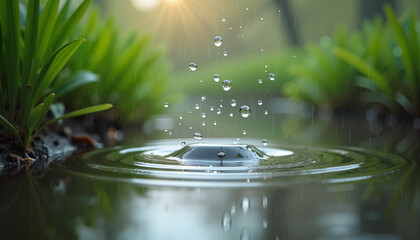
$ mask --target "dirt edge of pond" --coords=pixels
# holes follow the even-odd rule
[[[83,133],[73,133],[73,128],[66,126],[62,126],[54,128],[48,128],[41,132],[41,134],[35,137],[30,147],[26,152],[17,140],[3,136],[1,127],[0,130],[0,178],[10,177],[23,172],[28,172],[32,174],[35,174],[43,172],[49,164],[58,157],[61,156],[69,155],[77,151],[90,148],[97,148],[103,146],[95,140],[90,135]]]

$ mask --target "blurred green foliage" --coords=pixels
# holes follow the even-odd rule
[[[343,28],[338,28],[333,39],[326,36],[322,38],[319,45],[307,44],[307,55],[304,63],[291,69],[292,73],[297,79],[284,85],[282,90],[285,95],[303,101],[309,101],[319,104],[326,104],[336,108],[352,106],[360,107],[367,103],[375,102],[382,104],[395,113],[405,112],[413,117],[420,116],[420,101],[419,97],[420,89],[420,52],[419,31],[415,29],[418,25],[414,12],[407,13],[399,22],[390,6],[386,6],[385,10],[387,18],[386,24],[378,18],[364,23],[362,29],[349,35]]]
[[[110,102],[116,106],[112,113],[112,119],[122,122],[142,122],[151,115],[162,109],[163,103],[162,97],[166,91],[169,75],[171,71],[170,65],[164,61],[164,49],[155,45],[150,34],[139,35],[136,31],[124,36],[114,22],[113,18],[102,19],[97,8],[93,8],[85,17],[85,23],[78,26],[73,34],[86,36],[88,40],[74,55],[67,65],[66,72],[59,77],[57,84],[61,85],[76,75],[83,75],[84,71],[89,70],[99,76],[99,81],[95,81],[93,76],[84,76],[92,80],[92,84],[84,88],[78,90],[77,94],[62,94],[62,99],[70,108],[74,109],[86,104],[96,104],[103,101]]]
[[[3,127],[3,134],[12,135],[19,140],[23,147],[27,150],[33,138],[45,127],[50,124],[65,118],[77,116],[110,108],[112,105],[108,104],[100,105],[82,109],[65,115],[61,114],[54,119],[42,125],[45,117],[53,103],[55,97],[54,90],[56,90],[54,82],[57,76],[70,58],[85,40],[76,37],[71,41],[67,41],[67,39],[79,23],[90,4],[91,0],[84,1],[73,11],[69,11],[69,3],[59,10],[59,1],[50,0],[41,8],[39,0],[29,0],[26,5],[16,0],[5,0],[0,2],[0,84],[0,122]],[[56,87],[62,87],[61,91],[65,92],[70,90],[64,81]],[[80,81],[79,86],[89,83],[88,81]]]

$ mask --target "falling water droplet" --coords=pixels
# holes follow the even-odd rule
[[[203,112],[201,115],[202,118],[206,118],[206,113]]]
[[[262,201],[262,206],[264,209],[267,208],[268,202],[268,200],[266,196],[263,196]]]
[[[230,212],[233,216],[234,215],[236,214],[236,206],[234,203],[231,207]]]
[[[216,112],[219,116],[221,113],[221,108],[217,108]]]
[[[212,105],[210,108],[210,111],[214,111],[214,107]]]
[[[191,71],[195,71],[197,68],[197,64],[196,64],[192,62],[192,63],[189,64],[189,67]]]
[[[220,75],[218,74],[214,74],[213,78],[215,82],[219,82],[220,80]]]
[[[231,102],[231,106],[234,107],[235,107],[237,103],[235,99],[232,99]]]
[[[263,82],[262,79],[258,79],[258,83],[261,84]]]
[[[268,76],[269,80],[274,81],[275,80],[275,76],[274,73],[269,73]]]
[[[206,122],[202,122],[202,126],[206,126]]]
[[[247,214],[249,212],[250,204],[249,200],[247,196],[244,196],[242,200],[242,209],[244,214]]]
[[[216,127],[217,123],[216,120],[215,122],[214,120],[213,125],[215,125]]]
[[[184,118],[180,115],[179,118],[181,120]]]
[[[184,141],[180,143],[182,144],[180,145],[185,146],[186,144],[186,142]]]
[[[251,145],[247,145],[246,148],[248,151],[252,151],[252,146]]]
[[[264,18],[262,17],[259,19],[264,20]]]
[[[222,158],[226,156],[226,154],[223,150],[222,152],[220,152],[216,155],[220,158]]]
[[[221,21],[223,22],[227,22],[226,21],[225,17],[222,17]]]
[[[199,106],[199,104],[195,104],[195,108],[197,111],[200,107]]]
[[[201,140],[202,138],[202,134],[200,133],[194,133],[194,135],[193,135],[196,140]]]
[[[223,41],[222,38],[223,37],[217,36],[214,38],[214,44],[216,47],[220,47],[221,46]]]
[[[262,220],[261,226],[262,224],[262,228],[266,229],[268,224],[266,219],[264,217]]]
[[[244,129],[242,132],[243,135],[246,135],[247,133],[246,129],[245,131]]]
[[[225,50],[223,53],[223,57],[224,55],[226,57],[228,54],[229,53]]]
[[[240,236],[240,240],[248,240],[252,239],[250,237],[250,233],[248,228],[243,228],[241,231]]]
[[[263,104],[262,100],[259,100],[257,101],[258,105],[262,105]]]
[[[233,113],[230,113],[229,116],[232,117],[233,117]]]
[[[249,106],[245,105],[241,106],[239,111],[242,117],[245,118],[249,117],[251,113],[251,110]]]
[[[224,91],[229,91],[231,88],[231,81],[229,80],[224,80],[222,83],[222,87]]]
[[[164,102],[164,107],[167,108],[169,107],[167,106],[169,106],[167,102]]]
[[[220,104],[219,107],[222,108],[223,108],[223,104]]]
[[[267,115],[268,115],[268,110],[265,110],[264,114]]]
[[[267,139],[263,139],[262,141],[262,145],[265,146],[269,145],[268,144],[268,140]]]
[[[231,219],[231,218],[230,214],[226,211],[225,211],[222,217],[222,228],[224,232],[228,232],[230,229],[232,224]]]
[[[202,96],[201,99],[201,101],[205,101],[206,100],[206,96]]]
[[[168,134],[171,135],[172,135],[172,131],[169,131]]]
[[[248,8],[245,8],[246,11],[248,11]]]

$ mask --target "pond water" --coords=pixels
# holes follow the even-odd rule
[[[417,226],[420,221],[420,172],[415,158],[401,154],[395,154],[354,147],[316,147],[284,145],[271,140],[267,144],[258,139],[243,139],[235,143],[230,139],[208,139],[196,140],[191,139],[159,140],[129,146],[108,148],[59,158],[42,174],[24,174],[18,177],[0,180],[0,228],[4,239],[219,239],[417,239],[420,233]]]

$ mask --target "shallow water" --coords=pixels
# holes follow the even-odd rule
[[[248,140],[233,144],[231,140],[221,139],[214,140],[204,139],[202,144],[192,143],[182,147],[181,140],[155,141],[135,146],[109,148],[80,154],[54,162],[48,171],[40,176],[23,175],[19,177],[0,180],[0,228],[5,239],[21,238],[46,239],[272,239],[417,239],[420,233],[417,226],[420,221],[420,172],[417,163],[410,157],[351,147],[317,148],[285,146],[271,142],[265,147],[260,141]],[[197,157],[191,149],[203,150],[207,149],[206,157]],[[230,157],[231,153],[242,153],[243,158]],[[226,154],[222,159],[216,154],[223,150]],[[253,149],[249,152],[247,144],[253,144]]]

